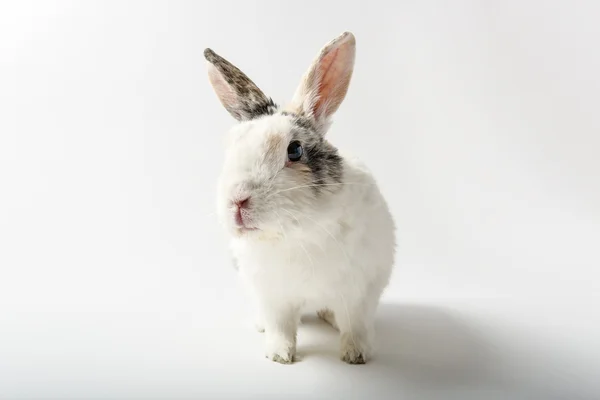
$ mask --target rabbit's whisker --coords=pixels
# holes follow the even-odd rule
[[[276,195],[280,193],[298,189],[303,188],[315,187],[330,186],[354,185],[359,185],[372,186],[376,184],[374,183],[351,182],[343,182],[341,183],[318,184],[302,185],[293,187],[280,190],[267,196],[267,198]]]

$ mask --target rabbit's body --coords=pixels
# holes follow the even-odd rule
[[[362,165],[353,160],[344,159],[344,177],[349,181],[340,184],[338,192],[333,195],[319,208],[301,214],[297,211],[279,210],[278,213],[285,215],[283,228],[276,232],[267,232],[250,240],[246,238],[233,238],[231,246],[239,266],[240,275],[262,296],[278,303],[284,303],[299,310],[304,309],[315,310],[328,309],[338,313],[345,304],[359,299],[370,307],[375,306],[390,276],[394,255],[394,227],[388,208],[373,179]],[[338,314],[338,320],[345,316]]]
[[[324,137],[330,122],[329,117],[337,108],[345,95],[354,60],[354,37],[347,32],[326,46],[307,74],[290,106],[282,111],[236,68],[209,50],[207,56],[211,81],[223,104],[241,123],[230,132],[228,152],[219,182],[218,207],[220,217],[232,234],[231,247],[241,275],[256,300],[266,335],[266,356],[273,360],[286,363],[293,361],[296,348],[296,331],[301,311],[313,310],[339,330],[341,335],[341,358],[348,363],[364,363],[371,353],[373,320],[380,297],[389,280],[394,262],[395,244],[394,223],[386,203],[368,169],[358,159],[343,156]]]

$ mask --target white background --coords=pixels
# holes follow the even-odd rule
[[[600,27],[597,1],[398,1],[394,2],[172,1],[14,1],[0,4],[0,399],[174,398],[374,398],[506,399],[591,398],[600,396],[600,156]],[[380,355],[368,366],[347,366],[337,359],[336,334],[310,317],[299,331],[299,363],[285,367],[264,359],[261,335],[252,331],[214,212],[214,191],[222,157],[222,134],[234,123],[209,87],[202,51],[209,46],[241,68],[280,104],[290,99],[301,76],[322,45],[346,29],[357,36],[357,61],[351,88],[330,133],[331,142],[361,156],[376,174],[399,226],[399,261],[378,317]]]

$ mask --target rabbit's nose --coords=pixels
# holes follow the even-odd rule
[[[234,203],[240,210],[248,208],[250,199],[250,197],[248,197],[242,200],[234,201]]]
[[[245,226],[244,215],[247,215],[245,211],[245,213],[241,212],[247,210],[247,209],[249,205],[250,197],[241,200],[235,201],[234,200],[235,207],[236,205],[235,216],[235,221],[238,226],[243,227]]]

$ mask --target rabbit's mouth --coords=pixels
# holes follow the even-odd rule
[[[234,227],[235,236],[242,237],[248,237],[248,235],[252,236],[257,233],[263,231],[258,228],[254,227],[242,226],[236,225],[235,229]]]
[[[242,219],[240,219],[236,214],[235,221],[235,225],[237,230],[241,233],[245,233],[247,232],[259,230],[257,227],[251,226]]]

